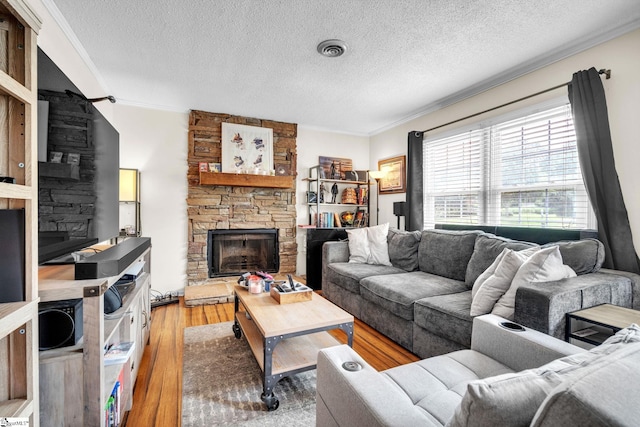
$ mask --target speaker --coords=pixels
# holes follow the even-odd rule
[[[0,212],[0,303],[15,302],[25,301],[25,242],[24,209],[2,209]]]
[[[83,334],[83,312],[82,299],[75,299],[62,301],[44,302],[39,304],[39,350],[46,350],[75,345],[79,341]]]
[[[406,202],[394,202],[393,205],[393,211],[394,215],[399,216],[406,216],[405,212]]]

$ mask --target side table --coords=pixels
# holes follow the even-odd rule
[[[573,339],[588,343],[596,346],[601,344],[608,338],[617,332],[633,323],[640,324],[640,311],[608,304],[600,305],[566,314],[565,339],[568,342]],[[573,331],[573,321],[583,321],[591,326]]]

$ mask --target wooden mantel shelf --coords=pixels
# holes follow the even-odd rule
[[[241,174],[210,172],[200,172],[200,185],[211,185],[245,187],[268,188],[275,188],[290,189],[294,188],[294,176],[277,176],[263,175]]]

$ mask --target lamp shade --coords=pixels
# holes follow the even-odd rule
[[[132,202],[138,201],[138,169],[120,169],[119,181],[119,201]]]
[[[369,176],[374,179],[377,180],[383,178],[387,173],[386,171],[382,171],[376,170],[378,171],[369,171]]]

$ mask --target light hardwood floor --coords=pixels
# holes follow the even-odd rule
[[[139,427],[162,426],[173,427],[180,426],[182,381],[183,332],[184,328],[233,320],[233,303],[187,307],[182,299],[179,303],[155,308],[152,312],[152,326],[150,342],[146,347],[140,368],[134,393],[133,406],[126,419],[126,427]],[[356,319],[354,330],[353,348],[369,363],[379,371],[415,361],[419,358],[399,346],[364,323]],[[337,330],[334,335],[342,342],[346,342],[344,334]]]

